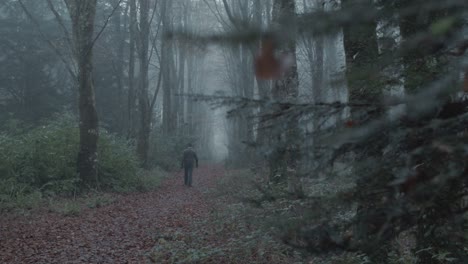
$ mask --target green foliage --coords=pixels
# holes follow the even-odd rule
[[[177,135],[163,135],[161,130],[155,130],[152,134],[151,139],[152,145],[151,143],[149,154],[149,158],[150,162],[153,167],[157,166],[163,169],[168,171],[176,169],[180,167],[181,154],[186,147],[188,143],[192,143],[196,140],[193,137]]]
[[[88,197],[85,202],[87,207],[90,208],[99,208],[110,204],[114,202],[116,200],[115,199],[112,195],[108,194],[101,194],[103,195],[92,196]]]
[[[113,186],[113,191],[121,193],[129,193],[138,191],[140,192],[144,192],[153,190],[160,186],[161,181],[167,176],[167,172],[159,168],[155,168],[149,171],[140,169],[134,177],[129,178],[124,181],[117,184]]]
[[[137,177],[138,183],[136,187],[138,191],[149,191],[154,189],[160,186],[161,183],[164,178],[168,177],[168,173],[160,168],[157,167],[149,171],[142,170],[138,173]]]
[[[436,21],[430,25],[431,33],[435,35],[441,35],[445,34],[451,30],[453,30],[453,28],[455,24],[457,21],[456,17],[450,16],[449,17],[445,17]]]
[[[19,184],[28,185],[32,188],[40,190],[45,193],[53,193],[60,194],[71,193],[74,191],[77,179],[75,165],[76,159],[74,154],[78,151],[78,131],[71,123],[72,121],[70,117],[63,117],[55,121],[49,122],[48,124],[36,128],[27,133],[16,135],[9,135],[5,134],[0,136],[0,177],[5,180],[13,181]]]
[[[33,190],[29,185],[25,184],[18,183],[11,179],[0,179],[0,210],[23,209],[31,209],[35,208],[40,204],[42,197],[42,193],[36,190]]]
[[[50,210],[65,216],[78,216],[82,210],[82,206],[81,205],[78,201],[72,200],[63,200],[61,201],[52,201],[49,205]]]
[[[19,207],[31,207],[37,200],[39,194],[47,197],[56,195],[69,196],[84,191],[88,186],[80,180],[76,171],[76,159],[79,146],[79,131],[76,125],[77,121],[71,115],[64,115],[23,133],[6,133],[0,134],[0,202],[4,208]],[[159,179],[138,172],[138,161],[133,149],[126,141],[102,130],[98,146],[98,153],[99,189],[120,192],[126,192],[140,190],[146,190],[158,185]]]
[[[116,191],[120,191],[123,189],[131,189],[138,184],[139,180],[137,176],[138,164],[138,159],[134,153],[134,149],[124,140],[102,131],[100,137],[98,144],[98,168],[100,187],[104,189],[108,189]]]

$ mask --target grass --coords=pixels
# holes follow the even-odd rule
[[[98,208],[103,207],[107,205],[112,204],[116,199],[113,195],[105,193],[103,194],[98,194],[94,196],[87,197],[85,200],[85,203],[88,208]]]
[[[64,216],[78,216],[82,210],[83,208],[82,203],[79,202],[81,201],[71,200],[65,200],[61,201],[50,201],[49,206],[49,211],[54,212],[60,214]]]
[[[22,212],[34,209],[39,207],[43,200],[42,193],[38,191],[35,191],[31,193],[19,193],[15,195],[0,195],[0,212],[5,211],[11,211]]]

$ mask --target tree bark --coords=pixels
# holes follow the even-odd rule
[[[127,22],[128,20],[126,16],[128,9],[124,10],[124,14],[125,18],[122,26],[122,10],[120,6],[116,8],[116,11],[113,17],[113,22],[116,32],[116,36],[115,40],[119,43],[116,49],[115,70],[116,74],[115,75],[117,86],[118,93],[117,94],[117,105],[116,114],[118,122],[118,129],[119,133],[125,133],[125,127],[126,119],[125,115],[124,96],[124,84],[123,80],[124,72],[124,60],[125,34],[125,30],[127,26]],[[120,0],[114,0],[113,3],[114,6],[120,4]]]
[[[135,102],[136,98],[135,93],[135,54],[136,42],[137,34],[136,36],[137,19],[137,15],[136,0],[130,0],[130,16],[129,33],[130,37],[129,44],[129,51],[128,88],[127,114],[128,128],[127,137],[132,139],[135,135]]]
[[[150,130],[150,106],[148,96],[148,75],[149,31],[149,0],[140,0],[140,28],[138,42],[138,49],[140,68],[139,88],[138,92],[140,116],[140,125],[137,143],[137,153],[143,167],[148,167],[148,161],[149,140]]]
[[[93,55],[94,34],[94,22],[96,11],[97,0],[82,1],[78,0],[65,0],[66,5],[72,21],[73,48],[74,56],[78,66],[78,72],[77,79],[79,90],[79,113],[80,143],[77,163],[77,167],[80,177],[84,184],[93,184],[98,185],[97,160],[98,124],[98,120],[95,102],[95,96],[92,77],[93,67],[92,59]]]
[[[372,21],[367,23],[356,26],[349,26],[344,29],[344,45],[346,56],[347,77],[350,97],[350,101],[365,101],[367,102],[375,100],[380,96],[381,92],[378,82],[380,81],[379,78],[375,78],[378,74],[378,69],[372,64],[378,56],[378,45],[376,31],[376,22]],[[374,5],[372,0],[363,0],[357,1],[343,0],[342,3],[343,8],[353,5],[362,5],[364,10],[367,10]]]
[[[282,116],[278,119],[273,131],[275,143],[273,160],[270,161],[270,166],[271,176],[275,179],[287,179],[289,192],[294,195],[300,197],[304,195],[298,174],[300,155],[299,141],[300,139],[298,121],[296,116],[287,116],[284,112],[288,109],[278,109],[275,111],[281,111]],[[299,87],[299,79],[297,70],[296,45],[293,32],[286,32],[286,30],[292,30],[286,25],[295,15],[295,0],[275,0],[273,8],[274,21],[287,38],[280,48],[280,51],[289,54],[292,58],[292,66],[285,74],[282,79],[276,80],[274,83],[272,93],[274,100],[279,101],[293,103],[297,102]],[[284,124],[286,129],[281,129]]]
[[[162,45],[161,64],[164,64],[163,71],[163,133],[166,135],[170,135],[174,133],[174,121],[173,91],[172,93],[173,80],[171,72],[171,69],[173,65],[173,53],[172,49],[171,44],[168,40],[164,39],[162,41]],[[172,23],[171,18],[172,0],[164,0],[163,25],[163,32],[165,33],[169,32],[172,28]]]

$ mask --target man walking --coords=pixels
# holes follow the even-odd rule
[[[190,187],[192,186],[192,175],[194,164],[198,169],[198,159],[196,154],[193,148],[192,144],[189,144],[185,150],[184,149],[182,161],[181,168],[183,167],[185,169],[184,180],[184,184]]]

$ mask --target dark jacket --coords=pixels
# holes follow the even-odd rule
[[[198,167],[198,158],[195,152],[192,148],[188,148],[184,150],[183,155],[181,167],[193,167],[195,163],[196,167]]]

